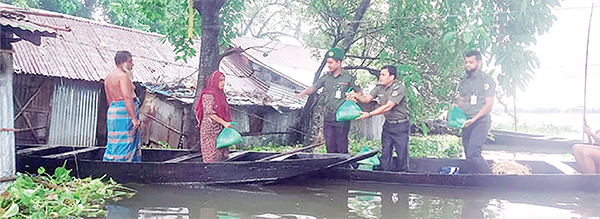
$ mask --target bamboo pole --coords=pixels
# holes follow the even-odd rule
[[[586,116],[587,96],[587,84],[588,66],[589,48],[590,36],[592,19],[594,6],[595,1],[592,2],[592,3],[588,28],[587,42],[586,49],[585,69],[584,84],[584,94],[583,115],[583,120],[584,126],[587,126]],[[588,134],[588,140],[590,144],[591,142],[591,138]],[[583,134],[585,138],[585,133],[583,133]]]

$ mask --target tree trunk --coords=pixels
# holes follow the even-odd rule
[[[342,41],[342,45],[341,47],[346,53],[354,42],[354,40],[363,17],[370,4],[370,0],[362,0],[359,7],[356,12],[355,16],[352,23],[350,24],[351,28],[344,33],[344,37]]]
[[[302,129],[306,134],[303,139],[305,145],[315,144],[322,140],[319,137],[322,132],[323,121],[324,117],[325,101],[316,92],[310,95],[302,111],[300,122]],[[346,52],[348,51],[353,42],[363,17],[370,4],[370,0],[362,0],[350,27],[343,35],[343,37],[335,37],[338,39],[342,39],[342,43],[341,48]],[[326,59],[323,59],[321,65],[315,75],[313,83],[320,77],[320,74],[326,63]],[[335,47],[340,42],[336,40],[331,47]]]
[[[206,78],[214,71],[218,70],[220,58],[219,42],[220,26],[219,14],[221,9],[227,0],[196,0],[194,5],[200,8],[196,8],[199,12],[202,18],[201,45],[199,67],[199,72],[196,93],[199,94],[204,87]]]
[[[213,72],[219,68],[220,57],[219,40],[221,22],[219,16],[220,10],[227,1],[228,0],[194,0],[194,7],[199,13],[202,18],[201,44],[198,76],[196,92],[197,96],[192,106],[187,108],[184,112],[184,132],[187,136],[185,140],[185,144],[184,148],[195,149],[199,149],[200,139],[199,130],[196,126],[197,124],[193,107],[198,100],[198,96],[204,87],[206,78]]]

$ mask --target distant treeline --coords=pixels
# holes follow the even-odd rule
[[[517,108],[517,113],[583,113],[583,109],[581,108],[558,109],[556,108],[539,108],[531,109]],[[600,108],[593,108],[591,109],[586,109],[586,113],[600,113]],[[502,107],[494,107],[493,110],[495,112],[503,112],[506,110]],[[509,109],[511,113],[512,113],[512,109]]]

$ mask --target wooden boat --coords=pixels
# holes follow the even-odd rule
[[[354,181],[364,181],[384,183],[393,183],[409,185],[440,186],[445,187],[478,188],[496,188],[530,190],[555,190],[600,191],[600,174],[583,175],[575,172],[574,168],[577,168],[575,162],[543,161],[516,161],[519,163],[527,165],[532,169],[532,175],[505,175],[483,174],[440,174],[441,167],[454,166],[460,167],[465,161],[461,159],[441,159],[419,158],[410,158],[409,165],[410,172],[406,173],[379,171],[376,170],[372,171],[338,167],[312,174],[311,177],[347,180]]]
[[[508,131],[500,130],[491,130],[490,132],[494,137],[494,141],[489,143],[498,145],[517,146],[521,148],[525,147],[530,148],[536,148],[539,150],[570,151],[573,145],[578,143],[582,143],[585,141],[579,140],[566,138],[534,134],[525,133]]]
[[[72,169],[72,174],[81,177],[101,177],[105,175],[119,182],[156,183],[160,184],[167,183],[195,183],[210,184],[233,183],[255,183],[279,180],[323,169],[339,163],[355,161],[361,157],[350,157],[344,154],[329,154],[297,153],[280,154],[272,152],[260,152],[240,151],[231,153],[229,159],[221,162],[207,163],[202,163],[200,153],[186,150],[142,149],[143,162],[138,163],[102,162],[105,147],[48,146],[28,146],[22,145],[17,147],[17,171],[22,172],[37,173],[38,167],[44,167],[48,172],[65,164],[68,169]],[[368,156],[372,156],[375,152]]]

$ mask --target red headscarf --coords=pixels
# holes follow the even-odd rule
[[[205,87],[202,91],[196,104],[194,108],[196,112],[196,116],[201,123],[203,115],[203,106],[202,101],[203,95],[208,94],[212,95],[215,101],[215,105],[214,109],[219,117],[227,122],[231,122],[230,112],[230,108],[225,95],[224,91],[218,87],[220,78],[224,76],[223,73],[217,70],[212,73],[211,74],[208,79]]]

